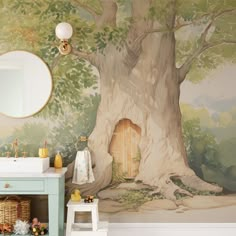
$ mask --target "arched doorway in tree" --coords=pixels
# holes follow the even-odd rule
[[[130,179],[134,178],[138,173],[139,166],[141,155],[140,157],[139,145],[141,133],[141,128],[128,119],[121,119],[117,124],[114,131],[110,145],[109,149],[109,153],[113,156],[113,166],[116,170],[116,174],[125,178]]]

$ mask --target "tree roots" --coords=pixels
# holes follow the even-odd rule
[[[189,191],[180,187],[181,186],[176,185],[170,177],[169,177],[164,181],[160,181],[160,186],[159,186],[153,191],[149,194],[155,195],[154,194],[160,193],[166,198],[170,200],[176,200],[176,195],[177,193],[188,196],[193,197],[193,194]],[[222,191],[222,188],[216,185],[211,184],[204,181],[195,175],[191,175],[193,176],[182,176],[177,178],[180,179],[184,185],[193,189],[200,191],[207,191],[211,192],[218,193]]]

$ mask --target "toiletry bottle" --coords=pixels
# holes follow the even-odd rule
[[[55,157],[54,162],[54,167],[58,169],[61,168],[62,168],[62,157],[59,151],[58,151]]]

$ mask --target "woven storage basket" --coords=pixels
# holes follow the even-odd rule
[[[0,224],[7,223],[12,225],[15,224],[16,220],[19,219],[23,221],[28,221],[29,223],[30,217],[30,203],[31,203],[29,199],[21,198],[17,196],[8,196],[8,197],[1,199],[0,200]]]

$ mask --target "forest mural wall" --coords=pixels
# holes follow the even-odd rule
[[[69,167],[66,182],[67,198],[74,188],[79,188],[83,194],[97,194],[106,210],[110,212],[124,211],[132,209],[136,211],[149,204],[158,208],[175,209],[184,204],[184,199],[195,199],[195,195],[209,196],[216,201],[215,194],[220,200],[217,206],[236,204],[236,199],[232,197],[236,189],[236,163],[234,155],[236,145],[236,98],[234,93],[236,68],[235,39],[236,2],[229,0],[222,1],[198,0],[133,0],[86,0],[60,0],[20,1],[0,0],[0,20],[2,24],[0,42],[0,54],[13,50],[27,50],[41,57],[48,65],[52,73],[54,86],[50,101],[41,112],[29,118],[15,119],[0,115],[0,152],[2,157],[10,150],[13,139],[18,138],[20,147],[28,151],[29,156],[37,156],[38,149],[47,139],[52,162],[56,151],[60,150],[64,159],[64,165]],[[83,150],[87,145],[92,156],[95,179],[94,183],[77,186],[71,183],[74,161],[77,150]],[[71,42],[73,48],[72,53],[66,56],[60,56],[57,47],[59,43],[55,36],[55,26],[64,20],[73,26],[74,32]],[[88,142],[81,142],[80,136],[88,136]],[[220,198],[229,194],[231,198]]]

